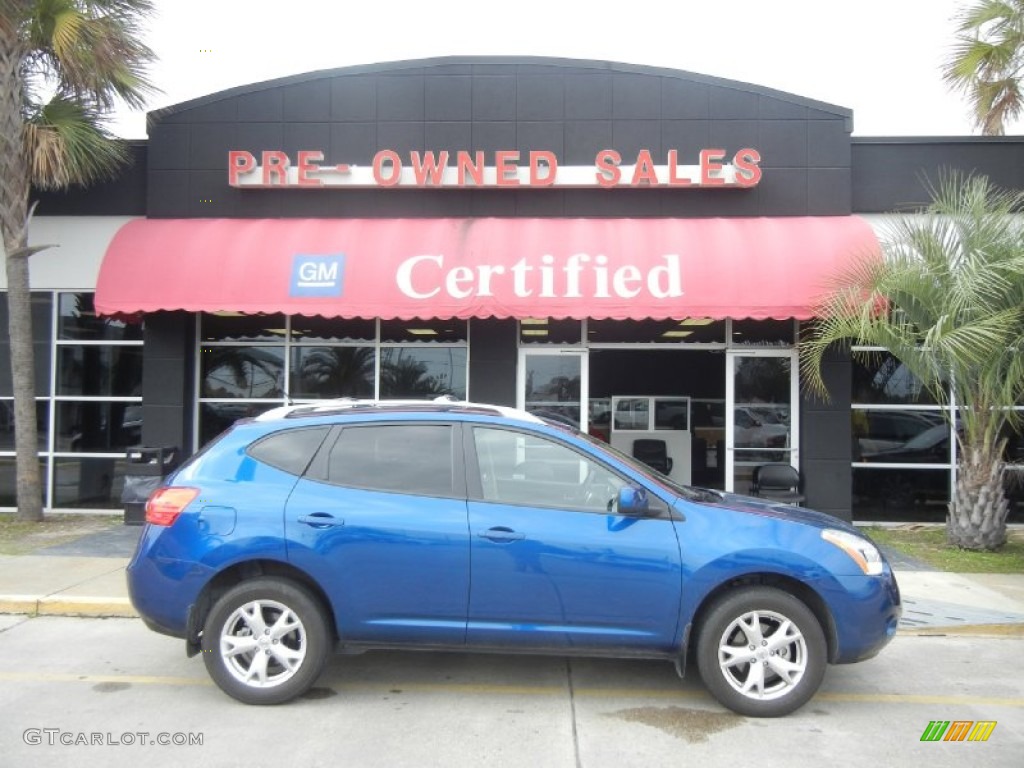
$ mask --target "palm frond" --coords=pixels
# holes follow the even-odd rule
[[[31,161],[30,172],[33,184],[42,189],[61,189],[73,184],[85,184],[109,177],[125,158],[124,145],[115,139],[104,127],[97,113],[79,102],[58,96],[36,112],[26,123],[24,138],[26,152]]]

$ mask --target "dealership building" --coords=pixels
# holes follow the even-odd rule
[[[522,407],[581,428],[630,454],[641,441],[678,481],[747,493],[756,466],[783,460],[800,470],[808,505],[854,520],[943,520],[953,478],[956,448],[938,403],[883,349],[867,361],[837,350],[825,363],[828,400],[811,396],[801,382],[795,342],[833,276],[856,258],[878,258],[887,218],[928,202],[928,186],[945,168],[984,173],[1002,186],[1024,188],[1024,141],[1016,137],[854,138],[851,110],[767,88],[679,71],[598,61],[507,57],[452,57],[336,69],[240,87],[150,113],[147,140],[130,144],[132,160],[113,180],[85,190],[42,195],[30,232],[31,244],[52,246],[31,262],[40,462],[50,511],[119,510],[130,446],[174,446],[188,456],[237,420],[285,403],[332,398],[454,398]],[[0,371],[0,508],[15,506],[14,445],[9,371]],[[1019,493],[1010,519],[1024,519]]]

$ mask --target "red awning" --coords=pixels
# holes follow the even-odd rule
[[[135,220],[122,227],[107,250],[99,276],[94,306],[103,315],[128,315],[162,310],[225,311],[375,318],[565,317],[576,318],[811,318],[814,305],[839,267],[858,257],[880,251],[871,227],[858,217],[790,217],[780,218],[650,219],[233,219]]]

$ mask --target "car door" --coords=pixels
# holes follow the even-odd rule
[[[638,518],[610,512],[610,503],[627,479],[582,450],[552,438],[518,430],[479,425],[466,429],[472,574],[467,640],[468,644],[565,649],[631,648],[652,651],[670,650],[676,641],[681,585],[680,550],[667,504],[652,497],[652,514]]]
[[[346,426],[331,436],[287,501],[285,526],[289,561],[316,579],[330,598],[343,642],[456,645],[464,643],[469,584],[469,551],[464,469],[459,425],[440,423],[376,423]]]

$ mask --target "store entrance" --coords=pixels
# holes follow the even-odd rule
[[[638,457],[680,482],[724,490],[726,486],[725,448],[726,356],[722,350],[589,349],[588,432],[625,452]]]

